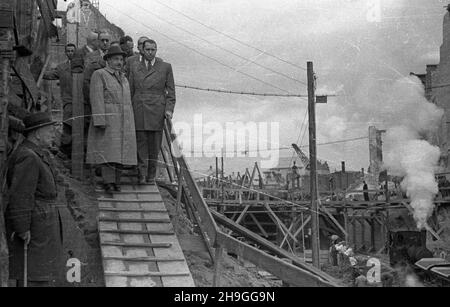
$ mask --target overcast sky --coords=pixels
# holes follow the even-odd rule
[[[439,50],[442,40],[442,22],[446,11],[443,7],[445,3],[439,0],[239,0],[100,0],[100,10],[113,22],[134,38],[147,34],[159,43],[159,56],[173,65],[176,83],[202,87],[241,91],[306,94],[306,86],[289,78],[306,82],[306,71],[238,43],[207,28],[179,14],[175,10],[257,48],[304,68],[307,61],[313,61],[318,80],[318,93],[331,93],[339,96],[329,99],[328,105],[318,105],[317,110],[318,143],[368,136],[368,124],[374,123],[381,128],[389,124],[377,115],[377,91],[381,91],[395,80],[412,72],[424,73],[426,64],[438,64]],[[253,97],[200,92],[178,88],[175,121],[192,121],[194,115],[201,113],[205,120],[223,123],[231,121],[264,121],[280,123],[280,146],[288,146],[298,140],[307,106],[305,100],[299,99]],[[328,160],[336,169],[342,160],[347,161],[348,167],[355,170],[368,167],[368,141],[363,140],[336,145],[318,146],[319,158]],[[381,15],[370,13],[378,1]],[[256,62],[271,69],[262,69],[251,62]],[[238,72],[253,76],[265,82],[255,80]],[[285,151],[281,155],[290,156],[293,152]],[[307,134],[302,144],[309,143]],[[203,40],[184,31],[192,32]],[[242,56],[237,57],[224,49]],[[287,75],[282,77],[272,71]]]

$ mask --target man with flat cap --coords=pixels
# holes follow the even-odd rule
[[[9,159],[7,175],[8,195],[8,203],[5,215],[9,252],[10,256],[9,263],[10,280],[15,281],[19,287],[24,285],[24,269],[25,253],[27,253],[27,282],[29,287],[41,287],[50,286],[52,280],[55,275],[54,269],[60,265],[62,248],[61,221],[56,202],[57,196],[56,173],[52,165],[47,149],[51,146],[55,136],[55,124],[47,113],[38,113],[27,116],[24,120],[26,140],[17,148]]]

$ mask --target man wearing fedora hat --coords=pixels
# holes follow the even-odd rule
[[[126,55],[119,46],[111,46],[103,58],[107,63],[105,68],[98,70],[93,73],[90,87],[90,100],[92,111],[92,118],[89,129],[87,152],[87,163],[101,167],[105,191],[109,193],[120,190],[119,183],[120,185],[121,168],[124,166],[137,166],[136,139],[135,124],[130,92],[130,87],[127,78],[123,72],[124,58]]]
[[[62,244],[61,227],[61,221],[56,203],[57,195],[56,175],[51,163],[49,153],[45,149],[51,146],[55,136],[54,122],[47,113],[37,113],[28,116],[24,120],[26,139],[11,156],[8,163],[7,179],[8,189],[8,205],[5,213],[10,257],[10,279],[17,281],[19,286],[24,283],[24,245],[28,247],[28,272],[27,276],[28,286],[49,286],[53,276],[52,271],[60,265]]]

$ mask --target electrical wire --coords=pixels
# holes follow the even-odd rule
[[[258,63],[253,60],[247,58],[229,49],[223,47],[202,37],[175,24],[148,10],[138,4],[132,3],[134,5],[138,8],[172,26],[199,39],[226,52],[235,56],[245,61],[276,74],[284,77],[298,83],[305,85],[308,85],[304,82],[278,71],[271,68]]]
[[[157,0],[152,0],[155,2],[169,9],[200,25],[228,38],[238,43],[247,47],[255,50],[261,53],[276,59],[284,63],[305,71],[307,71],[307,69],[287,60],[281,58],[275,55],[261,49],[253,46],[249,44],[231,36],[212,27],[193,18],[186,14],[171,7],[164,3]]]
[[[201,91],[214,92],[227,94],[242,95],[254,96],[275,97],[296,98],[304,98],[308,97],[307,95],[303,94],[286,94],[266,93],[246,92],[242,91],[238,91],[224,90],[218,89],[204,88],[187,85],[185,85],[177,84],[176,87],[188,89],[198,90]]]
[[[193,52],[198,54],[234,71],[235,72],[243,75],[249,78],[271,87],[286,93],[293,94],[289,92],[289,91],[279,87],[272,84],[256,77],[250,74],[237,70],[233,67],[220,61],[217,59],[199,51],[183,43],[178,40],[171,37],[149,26],[129,15],[119,10],[115,7],[105,2],[105,5],[110,7],[120,14],[127,17],[131,20],[160,35],[192,51]]]

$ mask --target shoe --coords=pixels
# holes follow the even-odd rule
[[[147,182],[147,180],[145,176],[139,176],[138,180],[138,184],[141,185],[145,185]]]
[[[104,190],[106,194],[112,195],[114,190],[113,184],[105,184],[104,186]]]
[[[121,187],[119,185],[115,184],[113,184],[113,190],[116,192],[121,192]]]

